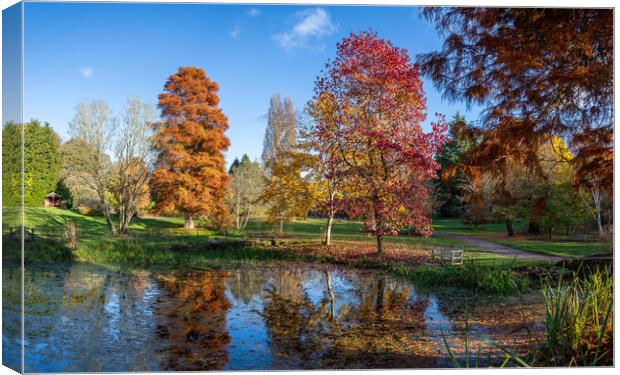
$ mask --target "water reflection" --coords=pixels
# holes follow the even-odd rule
[[[462,329],[463,309],[453,309],[440,295],[417,292],[412,284],[376,273],[328,267],[277,263],[258,267],[229,270],[173,272],[123,271],[81,264],[28,267],[26,273],[26,371],[116,371],[347,368],[402,368],[443,366],[447,364],[441,341],[441,332],[450,333]],[[10,286],[19,282],[18,276],[6,271],[2,281]],[[6,331],[2,340],[14,340],[15,332]]]
[[[157,323],[157,335],[163,347],[157,351],[161,353],[160,362],[166,370],[180,369],[185,370],[220,370],[228,361],[227,346],[230,342],[231,338],[226,329],[227,313],[231,306],[229,299],[225,296],[225,281],[231,273],[220,271],[192,273],[181,276],[158,276],[158,289],[163,292],[158,298],[154,307],[155,315],[154,319]]]

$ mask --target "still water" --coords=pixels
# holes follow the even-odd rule
[[[463,307],[454,306],[454,296],[419,291],[408,281],[387,277],[378,273],[327,266],[277,263],[230,270],[176,271],[121,270],[79,263],[27,267],[25,279],[25,371],[30,372],[67,371],[76,372],[109,371],[280,369],[332,368],[400,368],[449,366],[441,334],[456,340],[462,334]],[[19,347],[13,344],[20,341],[18,324],[11,324],[19,314],[19,303],[7,303],[4,310],[3,355],[5,362],[19,363]],[[4,301],[18,301],[19,271],[5,266],[3,270]],[[484,324],[475,329],[485,332]]]

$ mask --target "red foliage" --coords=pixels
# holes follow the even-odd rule
[[[399,229],[405,226],[411,226],[428,236],[431,232],[430,218],[426,217],[424,207],[428,192],[422,181],[434,178],[439,165],[432,158],[439,150],[445,138],[446,123],[441,115],[432,126],[432,132],[425,135],[420,124],[425,118],[425,98],[417,66],[411,62],[406,50],[394,46],[391,42],[380,39],[372,32],[363,32],[359,34],[351,34],[338,45],[337,57],[327,65],[327,71],[316,80],[314,100],[309,104],[316,122],[311,131],[313,144],[327,165],[327,176],[337,176],[346,181],[346,199],[351,215],[363,215],[368,221],[367,230],[375,234],[379,240],[385,235],[397,235]]]

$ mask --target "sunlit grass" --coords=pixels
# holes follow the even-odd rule
[[[496,233],[506,233],[506,227],[504,223],[490,223],[479,225],[476,229],[475,227],[463,224],[459,218],[433,218],[433,229],[436,231],[461,234],[473,234]],[[513,224],[514,231],[522,231],[522,224],[518,222]]]
[[[557,256],[561,256],[580,257],[597,255],[607,252],[603,243],[591,242],[556,241],[527,240],[503,240],[498,242],[498,243],[518,249],[536,253]]]

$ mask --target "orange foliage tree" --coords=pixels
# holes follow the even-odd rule
[[[426,8],[424,15],[436,24],[438,30],[444,37],[444,44],[441,50],[419,56],[421,71],[431,77],[447,98],[486,106],[477,135],[481,141],[472,151],[470,166],[477,169],[494,169],[504,176],[509,163],[520,163],[541,171],[538,159],[538,148],[553,136],[564,138],[576,157],[571,161],[582,180],[597,179],[600,185],[611,188],[613,179],[613,9],[542,9],[520,8]]]
[[[230,144],[225,132],[229,127],[227,118],[219,108],[218,85],[207,77],[203,69],[192,67],[181,67],[178,72],[170,76],[164,87],[164,92],[159,95],[159,105],[162,121],[156,124],[153,144],[158,156],[151,181],[151,187],[156,194],[155,211],[160,212],[180,211],[184,214],[184,228],[193,228],[192,215],[210,216],[220,223],[226,218],[225,193],[229,178],[225,168],[224,152]]]

